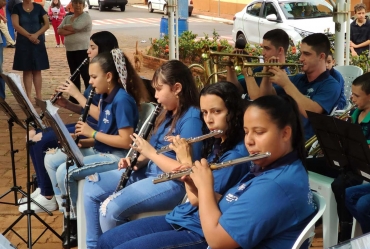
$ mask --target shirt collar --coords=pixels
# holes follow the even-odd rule
[[[298,152],[294,150],[294,151],[291,152],[278,159],[263,169],[257,165],[253,165],[251,168],[250,172],[256,176],[257,176],[267,171],[272,169],[277,168],[284,165],[288,165],[292,163],[298,159]]]
[[[105,94],[103,94],[102,98],[104,102],[109,103],[111,103],[118,92],[120,88],[119,86],[115,86],[114,88],[109,95]]]
[[[314,80],[310,82],[309,82],[306,74],[305,77],[306,83],[312,84],[318,82],[324,81],[326,79],[330,76],[330,71],[328,70],[326,70],[321,74]]]
[[[363,110],[361,110],[357,108],[357,110],[356,108],[352,115],[353,120],[356,121],[358,120],[358,117],[362,111]],[[363,119],[361,123],[369,123],[370,121],[370,112],[369,112],[364,119]]]

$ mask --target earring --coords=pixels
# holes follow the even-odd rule
[[[110,90],[110,84],[111,82],[109,80],[108,85],[108,90]]]

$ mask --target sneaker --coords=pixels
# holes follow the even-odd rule
[[[36,189],[33,193],[32,192],[30,196],[33,200],[35,198],[40,194],[41,190],[40,188],[36,188]],[[18,200],[19,205],[21,203],[23,203],[27,201],[27,197],[23,197],[19,199]]]
[[[56,48],[59,48],[60,47],[59,43],[57,46],[56,44]]]
[[[54,195],[53,198],[49,200],[42,195],[41,194],[34,198],[33,198],[36,202],[51,212],[56,210],[58,207],[55,197]],[[44,212],[44,210],[42,209],[34,203],[32,201],[30,209],[35,211],[35,213]],[[19,206],[19,211],[22,212],[26,210],[27,210],[27,204],[23,204]]]

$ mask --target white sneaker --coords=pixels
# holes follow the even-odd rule
[[[41,194],[34,198],[33,198],[35,201],[49,211],[53,211],[57,209],[58,207],[55,197],[54,195],[53,198],[49,200],[42,195]],[[31,202],[31,206],[30,209],[35,211],[35,213],[43,212],[45,211],[35,204],[36,203]],[[26,210],[27,208],[27,203],[19,206],[19,211],[22,212]]]
[[[36,188],[36,190],[32,193],[31,193],[30,197],[33,199],[37,197],[39,195],[40,195],[41,190],[40,188]],[[21,203],[23,203],[27,201],[27,197],[23,197],[19,199],[18,200],[19,205]]]
[[[56,45],[56,48],[59,48],[60,46],[61,45]]]

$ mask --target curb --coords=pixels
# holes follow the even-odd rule
[[[215,17],[203,15],[193,14],[191,17],[202,19],[210,20],[215,21],[221,22],[227,24],[233,25],[233,21],[228,19]],[[147,9],[147,7],[146,5],[134,4],[130,6],[137,8],[146,9]]]

